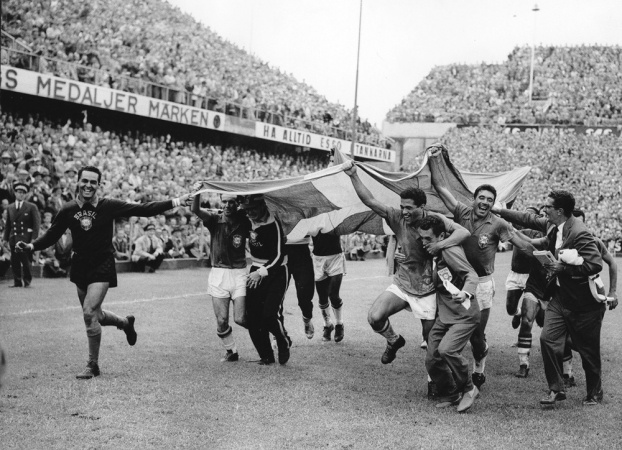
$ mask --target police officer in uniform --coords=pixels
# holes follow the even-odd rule
[[[29,287],[32,281],[31,266],[31,255],[23,252],[16,252],[16,243],[20,241],[29,243],[38,236],[41,219],[39,211],[35,205],[25,200],[29,189],[28,184],[18,181],[13,186],[16,199],[14,203],[10,204],[7,211],[7,221],[4,233],[3,239],[9,242],[11,253],[11,263],[14,279],[14,283],[12,287]]]

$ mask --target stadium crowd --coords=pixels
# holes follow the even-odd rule
[[[513,208],[521,210],[528,206],[541,206],[547,193],[555,189],[568,189],[575,193],[577,206],[586,213],[588,227],[606,243],[622,239],[622,185],[619,180],[622,169],[622,148],[619,137],[612,135],[584,135],[572,133],[546,132],[540,133],[533,129],[514,134],[504,132],[502,126],[454,128],[441,139],[450,152],[450,157],[458,169],[473,172],[500,172],[524,166],[532,167]]]
[[[517,47],[509,54],[507,60],[499,64],[457,64],[435,67],[387,116],[388,122],[449,122],[477,124],[538,124],[615,125],[622,123],[622,75],[619,69],[622,62],[622,48],[618,46],[595,46],[562,47],[536,46],[534,68],[533,102],[529,103],[529,87],[531,48],[527,46]]]
[[[261,152],[238,147],[223,147],[201,143],[174,141],[169,135],[159,137],[144,135],[137,138],[130,135],[105,131],[88,123],[55,123],[37,116],[20,117],[4,110],[0,115],[0,194],[3,211],[14,198],[13,186],[18,180],[32,186],[27,200],[39,208],[43,220],[42,232],[62,205],[75,197],[78,169],[87,165],[97,165],[103,172],[102,195],[135,203],[162,200],[188,191],[194,181],[201,179],[216,179],[226,181],[244,181],[290,177],[313,172],[325,167],[328,158],[307,154],[297,155]],[[149,222],[156,226],[158,237],[164,229],[168,244],[162,245],[168,257],[201,257],[210,253],[205,246],[206,231],[187,207],[181,206],[160,216],[150,219],[132,220],[117,227],[121,229],[119,240],[133,242],[142,235]],[[209,208],[221,208],[218,195],[204,195],[203,206]],[[130,250],[126,248],[117,255],[118,259],[128,259]]]
[[[3,49],[2,63],[71,79],[218,111],[285,126],[343,138],[348,138],[353,113],[341,105],[329,102],[311,87],[225,40],[177,8],[162,0],[98,0],[86,3],[73,0],[62,0],[47,2],[8,0],[2,9],[2,30],[32,50],[36,57]],[[383,146],[389,145],[379,131],[366,120],[358,119],[359,141]]]

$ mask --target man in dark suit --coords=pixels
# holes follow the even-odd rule
[[[601,375],[600,334],[606,304],[596,301],[590,291],[588,277],[599,273],[602,268],[602,258],[599,252],[595,238],[582,222],[572,215],[575,205],[575,199],[568,191],[558,190],[550,193],[542,210],[547,215],[546,219],[527,213],[509,212],[505,210],[497,211],[505,218],[511,221],[546,233],[548,249],[558,258],[561,249],[575,249],[584,261],[579,265],[570,265],[558,261],[544,264],[549,273],[549,282],[546,295],[550,295],[551,300],[545,314],[544,326],[540,338],[546,376],[550,392],[540,402],[543,407],[553,407],[557,401],[565,399],[563,372],[563,356],[566,338],[568,333],[577,351],[581,356],[586,376],[587,395],[583,401],[583,405],[594,405],[599,403],[603,396]]]
[[[7,221],[3,236],[4,240],[9,242],[11,253],[11,264],[14,277],[14,285],[11,287],[29,287],[32,281],[31,266],[31,257],[28,253],[15,251],[15,247],[17,242],[21,241],[29,243],[37,237],[39,233],[40,221],[40,215],[37,207],[33,204],[25,201],[29,188],[28,184],[17,181],[13,187],[16,199],[15,202],[9,205],[7,212]]]

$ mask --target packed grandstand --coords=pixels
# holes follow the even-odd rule
[[[455,165],[461,170],[476,172],[499,172],[526,165],[533,167],[514,206],[540,205],[548,190],[564,187],[574,192],[592,230],[612,246],[622,237],[622,185],[620,181],[622,150],[619,129],[622,119],[621,49],[617,47],[537,47],[534,102],[527,99],[530,48],[517,47],[502,64],[454,65],[435,68],[387,117],[388,122],[451,122],[461,124],[441,137]],[[127,1],[113,0],[86,2],[59,0],[50,3],[12,0],[2,3],[2,65],[18,68],[223,113],[245,119],[347,139],[352,113],[341,105],[330,103],[313,88],[231,44],[175,7],[158,0]],[[135,202],[164,199],[187,191],[196,179],[235,181],[264,180],[297,176],[320,170],[329,164],[327,152],[305,148],[256,145],[252,139],[234,143],[207,135],[189,139],[179,130],[144,124],[138,132],[121,127],[85,110],[77,121],[75,113],[59,113],[49,106],[27,108],[5,99],[4,93],[0,121],[0,174],[4,208],[12,199],[12,183],[25,180],[33,187],[31,200],[44,212],[54,212],[74,195],[77,169],[85,165],[99,165],[104,172],[104,195]],[[519,133],[507,133],[506,124],[608,125],[618,132],[602,135],[528,129]],[[195,225],[188,208],[181,207],[164,218],[161,225],[172,233],[178,226]],[[358,126],[359,139],[384,148],[392,144],[364,119]],[[219,207],[217,195],[205,197],[205,205]],[[195,228],[186,235],[204,232]]]

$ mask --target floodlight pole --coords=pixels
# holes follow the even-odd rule
[[[357,125],[356,127],[358,104],[357,106],[358,94],[359,65],[360,55],[361,29],[362,19],[362,10],[363,0],[360,0],[359,28],[358,37],[357,63],[356,68],[355,93],[353,114],[352,127],[352,133],[351,156],[354,160],[354,150],[357,139]]]
[[[533,33],[532,44],[530,73],[529,88],[529,104],[531,105],[533,98],[533,87],[534,69],[535,51],[536,29],[536,19],[537,15],[535,13],[539,11],[537,3],[532,10],[534,13],[534,22]]]

